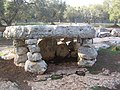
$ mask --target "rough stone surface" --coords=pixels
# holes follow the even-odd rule
[[[89,45],[93,44],[93,39],[83,39],[82,41],[82,45]]]
[[[80,58],[89,59],[95,59],[97,56],[98,55],[95,49],[91,46],[85,45],[87,46],[81,46],[78,50],[78,55]]]
[[[94,38],[93,40],[95,45],[96,44],[101,43],[105,43],[111,45],[115,45],[120,44],[120,37],[106,37],[104,38]]]
[[[107,29],[105,28],[101,28],[101,26],[98,30],[98,32],[111,32]]]
[[[69,51],[73,51],[77,50],[76,42],[71,41],[68,45],[68,48],[71,50]]]
[[[33,61],[38,61],[42,59],[42,57],[40,53],[33,53],[33,54],[30,52],[27,53],[28,60]]]
[[[20,90],[18,87],[18,86],[15,82],[7,81],[0,81],[0,90]]]
[[[15,54],[11,53],[9,53],[3,56],[1,56],[1,59],[6,60],[13,60],[15,58]]]
[[[92,67],[95,63],[97,60],[96,59],[92,59],[91,61],[91,59],[87,59],[87,60],[83,58],[80,58],[78,62],[77,61],[78,66],[83,67]]]
[[[67,44],[64,43],[59,45],[58,44],[56,52],[56,56],[60,57],[64,57],[63,58],[67,56],[69,53],[69,49],[67,45]]]
[[[25,71],[28,71],[32,73],[42,74],[46,71],[47,67],[47,63],[46,65],[45,61],[41,60],[37,62],[32,62],[28,60],[25,62]]]
[[[101,38],[106,37],[110,37],[111,35],[111,33],[109,32],[102,32],[98,33],[98,36],[97,37]]]
[[[88,66],[86,67],[93,66],[96,61],[97,54],[98,56],[96,49],[95,51],[94,47],[86,45],[87,46],[81,46],[78,50],[78,64],[77,62],[78,65],[83,67]]]
[[[118,90],[115,87],[115,86],[120,84],[120,73],[116,73],[114,72],[109,76],[98,74],[86,74],[85,76],[81,76],[74,74],[68,76],[64,76],[64,78],[56,80],[49,80],[42,82],[44,81],[38,82],[28,82],[29,84],[29,86],[31,86],[33,90],[48,90],[46,89],[51,90],[94,90],[90,87],[98,87],[96,86],[105,87],[109,89],[99,89],[99,88],[95,90]]]
[[[27,54],[23,54],[25,55],[19,55],[21,56],[17,55],[15,56],[14,61],[15,64],[24,63],[26,62],[28,58],[27,59]]]
[[[42,40],[38,43],[38,47],[39,46],[41,50],[41,54],[44,60],[49,60],[54,58],[55,56],[55,52],[57,47],[57,43],[56,39],[52,38],[46,38]]]
[[[110,47],[110,45],[103,43],[100,43],[96,44],[92,44],[96,47],[95,48],[97,51],[101,49],[106,49]]]
[[[16,54],[21,55],[26,54],[28,52],[28,48],[26,47],[16,47],[15,50]]]
[[[29,45],[27,46],[29,50],[29,51],[33,53],[38,52],[39,54],[40,50],[40,47],[39,49],[38,45]]]
[[[113,29],[111,33],[112,36],[116,37],[120,37],[120,29],[118,28],[114,29]]]
[[[38,25],[28,25],[26,26],[12,26],[6,27],[6,30],[4,32],[4,37],[9,38],[20,39],[35,38],[50,37],[77,37],[79,36],[81,38],[91,38],[95,37],[95,32],[94,28],[89,25],[85,26],[65,26],[49,25],[42,26]]]
[[[16,47],[26,46],[25,43],[25,41],[20,39],[15,39],[17,40],[13,40],[13,45]]]
[[[36,44],[37,44],[37,39],[27,39],[29,40],[25,40],[25,43],[29,45]]]

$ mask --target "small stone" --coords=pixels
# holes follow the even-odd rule
[[[94,47],[87,45],[83,45],[85,46],[81,46],[78,50],[78,55],[80,58],[91,59],[95,59],[97,56],[98,55],[96,50],[94,49],[96,48],[92,48]]]
[[[83,43],[83,45],[87,44],[90,45],[88,44],[93,44],[93,39],[83,39],[82,45]]]
[[[25,54],[23,55],[19,55],[21,56],[17,55],[15,56],[14,61],[15,64],[24,63],[27,61],[27,55]]]
[[[101,38],[106,37],[110,37],[111,35],[111,33],[109,32],[99,32],[97,37]]]
[[[15,54],[11,53],[8,54],[4,56],[1,56],[0,59],[5,60],[13,60],[15,58]]]
[[[17,40],[13,40],[13,45],[16,47],[26,46],[25,41],[20,39],[15,39]]]
[[[31,53],[40,52],[40,48],[36,45],[28,45],[29,50]]]
[[[42,59],[42,57],[40,53],[33,53],[33,54],[30,52],[28,52],[27,55],[28,56],[28,60],[33,61],[38,61]]]
[[[36,44],[37,44],[37,39],[27,39],[29,40],[25,40],[25,43],[29,45]]]
[[[26,47],[16,47],[15,50],[16,54],[21,55],[26,54],[28,52],[28,48]]]
[[[92,47],[94,46],[85,45],[87,46],[81,46],[78,50],[78,65],[82,67],[89,67],[93,66],[96,61],[96,58],[98,54],[97,55],[97,51]]]
[[[85,76],[85,72],[83,71],[77,71],[74,73],[80,76]]]
[[[77,66],[84,67],[91,67],[95,64],[96,60],[96,59],[89,60],[89,59],[86,60],[82,58],[80,58],[77,63],[79,65]]]
[[[41,60],[37,62],[33,62],[28,60],[25,62],[25,71],[27,71],[33,73],[42,74],[46,71],[47,67],[47,65],[44,60]]]
[[[23,67],[25,66],[25,63],[18,63],[20,64],[14,63],[16,66]]]
[[[57,49],[56,54],[58,57],[63,57],[63,58],[67,56],[69,54],[69,50],[67,45],[65,43],[61,43],[63,44],[58,45]]]
[[[120,37],[120,29],[118,28],[114,29],[113,29],[111,33],[112,36],[116,37]]]

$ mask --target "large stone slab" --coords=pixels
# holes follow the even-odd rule
[[[77,37],[79,36],[81,38],[91,38],[95,37],[95,31],[93,27],[86,25],[88,26],[66,26],[50,25],[43,25],[45,26],[39,25],[29,25],[25,26],[12,26],[6,27],[6,30],[4,32],[4,37],[8,38],[19,39],[35,38],[50,37]]]

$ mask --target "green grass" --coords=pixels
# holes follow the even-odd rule
[[[4,53],[0,53],[0,56],[4,56],[5,54]]]
[[[93,27],[97,27],[101,26],[107,28],[108,28],[114,25],[114,23],[96,23],[91,25],[95,26]],[[119,24],[116,24],[120,26],[120,22]]]
[[[111,46],[110,48],[106,49],[101,49],[99,50],[100,52],[105,51],[106,53],[115,54],[120,54],[120,46]]]
[[[37,22],[30,22],[26,23],[23,22],[15,24],[18,25],[49,25],[50,23]]]
[[[99,86],[95,86],[90,88],[93,90],[110,90],[108,88]]]

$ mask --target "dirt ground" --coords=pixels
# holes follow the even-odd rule
[[[29,90],[33,89],[29,86],[28,85],[27,81],[33,81],[36,77],[37,75],[29,73],[24,71],[24,68],[18,67],[17,67],[13,64],[13,60],[8,61],[4,60],[0,60],[0,78],[3,78],[1,79],[0,80],[6,80],[11,81],[17,83],[20,89],[21,90]],[[115,72],[119,72],[120,74],[120,53],[118,54],[113,54],[109,53],[104,50],[104,51],[99,52],[99,54],[97,58],[97,61],[93,67],[89,68],[86,69],[92,74],[98,74],[102,72],[104,68],[105,69],[107,69],[111,72],[109,73]],[[48,69],[45,73],[46,76],[48,74],[59,73],[58,71],[61,71],[60,74],[62,71],[66,70],[64,74],[71,74],[75,73],[76,70],[80,70],[84,68],[81,68],[77,67],[77,63],[76,65],[77,60],[76,58],[68,59],[69,58],[63,59],[58,58],[54,60],[56,61],[54,62],[52,61],[48,63]],[[12,41],[10,40],[0,40],[0,47],[2,47],[2,48],[6,46],[7,44],[7,46],[11,46],[12,45]],[[117,89],[115,90],[120,90],[120,85],[117,85],[116,87]],[[98,89],[100,90],[104,90],[104,89]],[[105,90],[109,90],[110,89],[106,89]],[[67,71],[69,72],[66,72]]]

